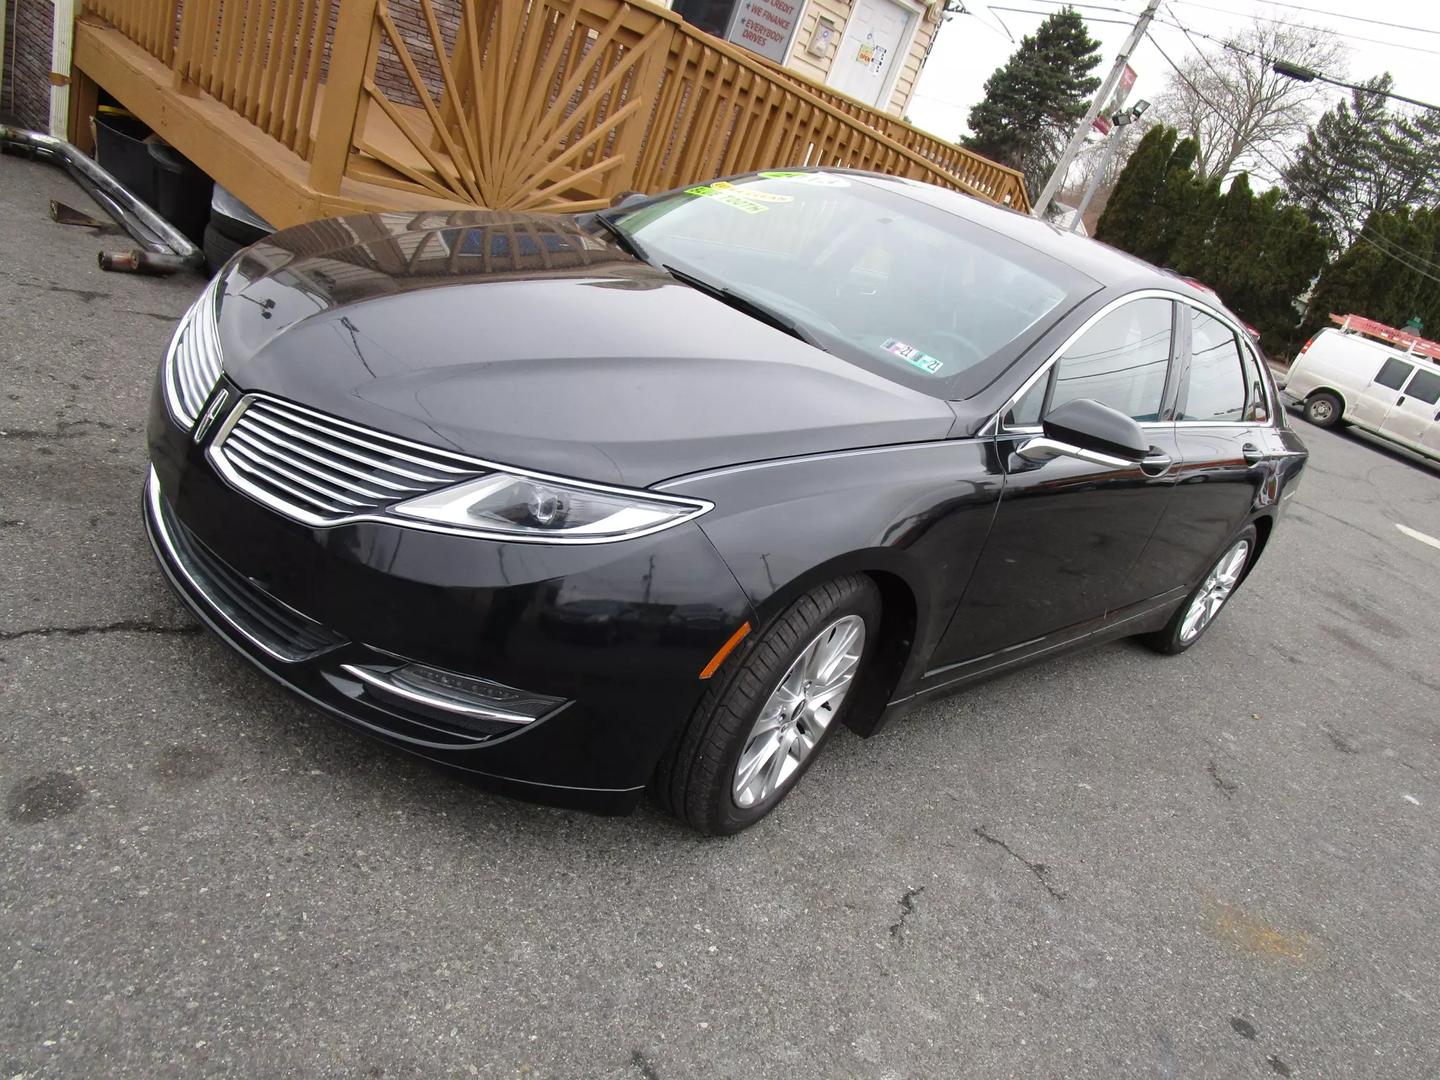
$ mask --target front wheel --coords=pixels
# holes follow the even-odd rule
[[[840,721],[856,680],[873,650],[879,627],[881,606],[878,590],[869,578],[853,575],[826,582],[796,600],[747,651],[722,667],[682,735],[662,761],[649,787],[655,800],[702,833],[731,835],[757,822],[785,797],[816,759],[821,746]]]
[[[1309,422],[1323,428],[1334,428],[1340,421],[1343,414],[1343,405],[1337,396],[1327,392],[1317,392],[1307,399],[1302,413]]]
[[[1248,525],[1230,543],[1196,588],[1179,608],[1163,629],[1141,639],[1161,654],[1174,655],[1183,652],[1195,644],[1211,625],[1238,585],[1256,551],[1257,533],[1253,525]]]

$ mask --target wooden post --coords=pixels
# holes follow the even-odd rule
[[[372,46],[375,36],[375,15],[380,0],[344,0],[339,9],[316,139],[311,149],[310,187],[323,194],[338,194],[355,132],[363,89],[373,59]]]
[[[98,103],[98,85],[78,68],[73,68],[68,119],[69,141],[84,153],[93,157],[95,150],[94,130],[92,122]]]

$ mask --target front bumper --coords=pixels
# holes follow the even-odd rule
[[[412,754],[463,772],[486,788],[530,800],[617,814],[634,808],[659,757],[694,709],[706,686],[697,675],[741,622],[754,616],[735,579],[698,527],[691,524],[629,542],[581,547],[514,544],[420,531],[378,522],[315,529],[284,518],[231,487],[213,468],[203,447],[174,425],[159,398],[152,405],[148,434],[152,461],[143,512],[154,551],[171,585],[209,627],[265,673],[331,715]],[[408,662],[563,701],[530,723],[503,722],[483,708],[472,713],[444,708],[444,699],[383,683],[387,673]]]

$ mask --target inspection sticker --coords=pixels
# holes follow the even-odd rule
[[[900,357],[912,365],[930,374],[935,375],[940,373],[943,367],[943,361],[896,339],[887,339],[883,345],[886,350]]]
[[[685,193],[693,196],[709,198],[722,204],[748,214],[756,214],[765,212],[770,208],[740,195],[713,185],[702,185],[685,189]]]

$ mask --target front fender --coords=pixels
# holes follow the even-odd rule
[[[818,583],[848,573],[868,573],[909,590],[915,629],[895,676],[897,692],[918,676],[956,607],[990,528],[1004,481],[985,440],[947,440],[766,462],[679,478],[661,486],[668,493],[700,496],[715,505],[699,522],[765,623]]]

